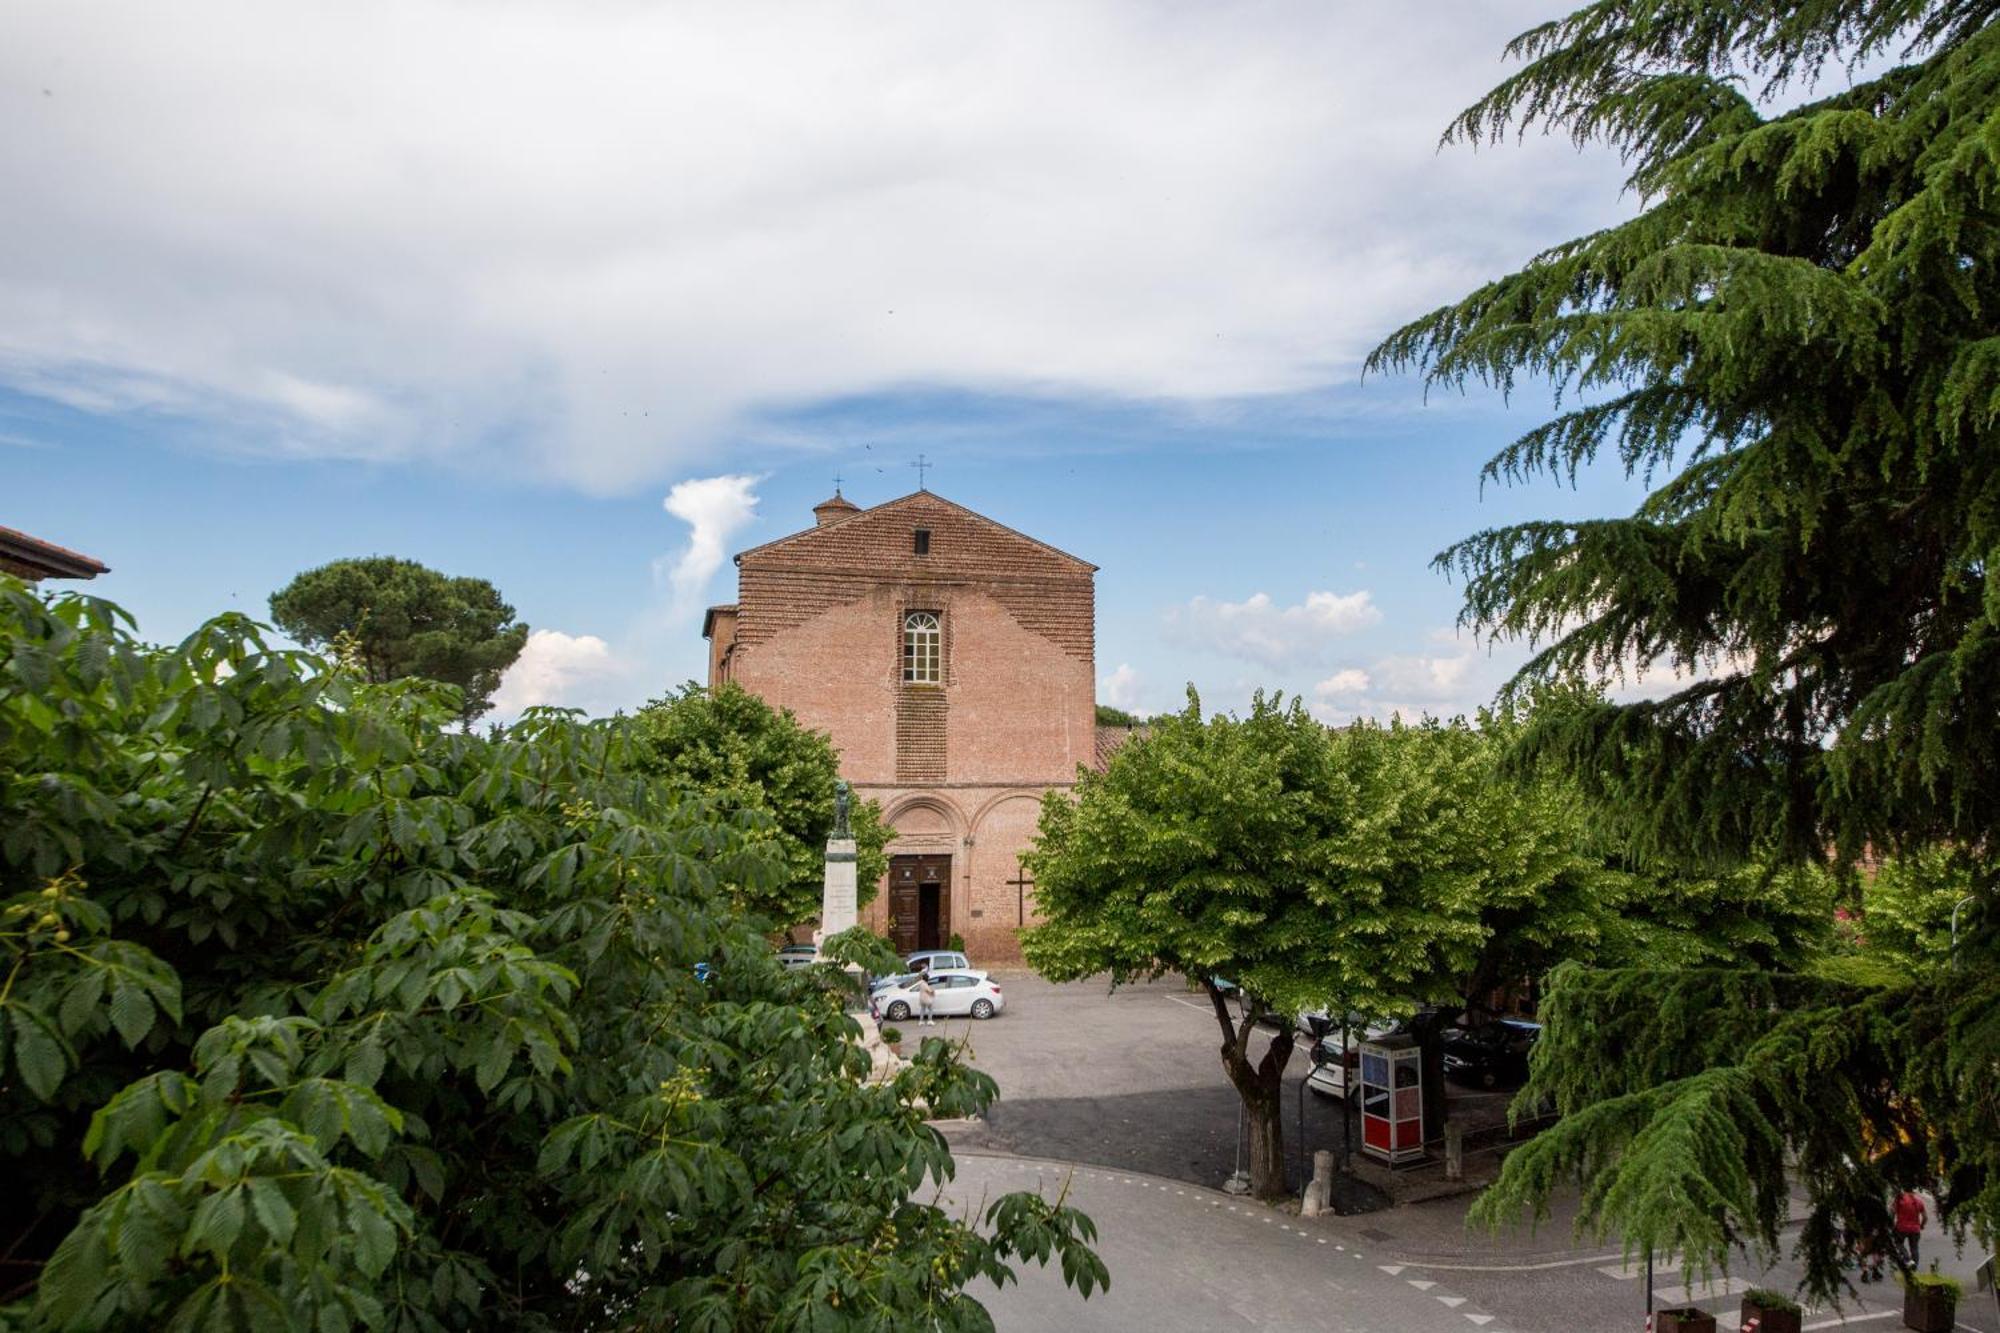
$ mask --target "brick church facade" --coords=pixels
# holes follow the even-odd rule
[[[815,508],[816,526],[738,554],[739,600],[706,613],[710,686],[731,680],[833,738],[845,777],[862,797],[877,800],[893,836],[888,877],[861,918],[905,951],[942,945],[957,933],[976,962],[1018,958],[1017,930],[1035,920],[1033,893],[1018,860],[1033,838],[1042,793],[1074,786],[1078,766],[1096,763],[1093,566],[926,490],[864,510],[838,495]]]

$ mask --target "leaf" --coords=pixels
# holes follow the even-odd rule
[[[394,1226],[379,1208],[374,1199],[356,1192],[350,1195],[347,1211],[350,1225],[356,1240],[356,1263],[361,1272],[373,1279],[386,1269],[396,1250],[396,1234]]]
[[[70,1062],[67,1045],[42,1013],[17,1002],[9,1003],[7,1011],[11,1012],[14,1032],[14,1060],[24,1081],[32,1092],[44,1102],[51,1100],[64,1078]]]
[[[252,1209],[258,1223],[271,1239],[272,1243],[282,1248],[288,1244],[296,1228],[298,1215],[275,1181],[261,1177],[253,1177],[248,1183]]]
[[[506,1039],[504,1034],[494,1034],[481,1051],[475,1070],[476,1082],[482,1092],[491,1093],[504,1078],[511,1062],[513,1047]]]
[[[343,1068],[343,1076],[346,1081],[363,1087],[372,1088],[380,1079],[385,1067],[385,1052],[378,1032],[371,1032],[369,1037],[351,1050]]]
[[[208,1249],[219,1263],[226,1263],[231,1249],[242,1230],[246,1214],[243,1186],[230,1187],[206,1197],[196,1206],[188,1234],[181,1247],[181,1254],[190,1254],[199,1249]]]
[[[156,1016],[153,1001],[145,990],[121,974],[114,982],[110,1013],[111,1021],[129,1048],[136,1049],[153,1028]]]
[[[74,1036],[92,1022],[105,986],[105,972],[101,969],[92,967],[84,969],[65,994],[59,1012],[60,1023],[65,1034]]]

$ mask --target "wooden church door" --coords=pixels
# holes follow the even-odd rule
[[[949,936],[949,895],[951,860],[949,855],[891,857],[888,911],[891,923],[890,940],[897,952],[905,955],[919,950],[944,948]]]

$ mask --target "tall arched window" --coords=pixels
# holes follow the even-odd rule
[[[903,640],[903,680],[908,683],[937,684],[941,682],[941,631],[939,617],[932,612],[914,611],[905,616]]]

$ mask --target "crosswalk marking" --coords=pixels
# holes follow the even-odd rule
[[[1600,1266],[1595,1270],[1608,1277],[1621,1280],[1635,1280],[1644,1276],[1647,1270],[1643,1259],[1615,1265]],[[1656,1258],[1653,1265],[1653,1272],[1656,1279],[1678,1273],[1682,1266],[1678,1257],[1666,1256]]]

